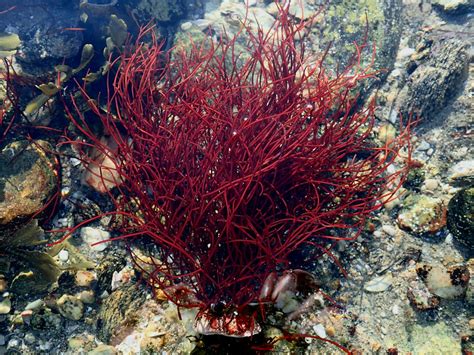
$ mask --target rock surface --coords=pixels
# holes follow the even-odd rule
[[[469,59],[467,43],[457,40],[450,40],[437,46],[433,45],[432,41],[428,40],[425,45],[421,46],[413,65],[417,67],[411,74],[407,83],[400,95],[398,106],[406,118],[412,114],[425,120],[430,120],[445,107],[448,103],[459,90],[467,76]],[[418,64],[416,58],[422,58]]]
[[[57,187],[58,181],[57,174],[54,169],[54,158],[50,156],[47,152],[51,151],[51,147],[46,141],[37,141],[32,143],[27,141],[19,141],[8,144],[0,152],[0,237],[1,235],[1,228],[14,221],[26,220],[42,209]]]

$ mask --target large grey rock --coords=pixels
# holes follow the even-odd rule
[[[12,0],[8,2],[10,6],[16,7],[0,16],[0,32],[8,32],[18,34],[22,43],[20,52],[16,56],[18,61],[22,66],[23,71],[33,73],[42,73],[41,68],[49,64],[57,64],[57,62],[50,63],[50,61],[67,59],[73,57],[80,51],[83,35],[81,31],[66,30],[79,27],[80,13],[79,7],[74,7],[74,3],[69,1]]]
[[[434,7],[439,9],[449,14],[460,15],[474,10],[474,0],[431,0]]]
[[[375,45],[376,55],[373,66],[374,70],[385,69],[378,75],[383,78],[393,67],[400,40],[402,29],[402,19],[403,7],[402,0],[335,0],[329,2],[323,11],[322,20],[316,24],[315,28],[312,32],[311,41],[316,44],[319,51],[324,51],[331,43],[331,49],[326,60],[326,64],[339,65],[348,65],[354,58],[354,42],[361,46],[366,43],[366,47],[362,54],[362,65],[369,65],[372,57],[372,45]]]
[[[417,66],[411,74],[399,97],[398,106],[403,114],[406,116],[413,114],[425,120],[429,120],[447,105],[458,91],[467,76],[469,59],[467,43],[452,39],[443,43],[437,43],[432,45],[427,54],[423,54],[424,58],[418,62],[416,58],[422,54],[421,52],[415,53],[415,60],[411,63]],[[429,49],[422,49],[426,53]]]

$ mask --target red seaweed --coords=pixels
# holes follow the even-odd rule
[[[201,307],[200,317],[215,323],[237,326],[239,333],[251,332],[254,321],[244,310],[248,304],[257,300],[268,275],[306,265],[293,265],[300,255],[305,255],[304,261],[313,260],[322,254],[332,255],[329,250],[340,240],[351,240],[359,236],[369,216],[391,198],[402,182],[406,169],[387,172],[408,142],[410,130],[406,126],[395,140],[376,146],[373,136],[375,102],[371,100],[360,108],[357,89],[360,82],[377,74],[369,67],[360,66],[361,47],[356,45],[353,64],[340,72],[334,72],[324,67],[324,54],[319,57],[309,54],[305,47],[305,35],[310,23],[293,19],[285,8],[281,8],[277,21],[270,31],[252,30],[242,23],[242,32],[231,38],[207,39],[184,48],[165,51],[150,27],[143,28],[135,44],[121,53],[110,85],[105,109],[89,97],[84,86],[81,90],[91,111],[104,128],[100,136],[89,125],[75,98],[67,109],[68,117],[86,139],[66,141],[81,149],[93,147],[95,154],[82,156],[98,189],[109,194],[115,205],[121,233],[115,240],[127,240],[134,261],[153,290],[161,289],[170,300],[182,307]],[[147,246],[148,256],[133,252],[139,238]]]

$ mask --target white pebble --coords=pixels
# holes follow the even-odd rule
[[[438,185],[438,181],[435,179],[426,179],[424,182],[423,189],[429,191],[433,191],[437,189]]]
[[[31,302],[26,305],[25,310],[35,310],[40,308],[43,307],[44,303],[45,302],[41,299],[37,299],[37,300]]]
[[[394,305],[392,309],[392,313],[395,315],[401,314],[400,313],[400,307],[398,305]]]
[[[89,244],[93,250],[98,251],[102,251],[107,248],[108,244],[106,240],[110,239],[110,233],[97,228],[89,227],[85,227],[81,229],[81,236],[84,241]],[[93,245],[96,243],[100,243],[101,244]]]
[[[383,232],[392,237],[395,237],[397,234],[397,229],[394,227],[390,225],[383,225],[382,228]]]
[[[399,55],[401,58],[405,58],[410,56],[414,54],[415,53],[415,49],[409,47],[405,47],[399,51]]]
[[[59,261],[60,259],[63,263],[64,262],[68,261],[69,255],[68,251],[64,249],[62,250],[58,253]]]
[[[392,285],[393,281],[393,277],[391,272],[389,272],[384,275],[376,277],[365,284],[364,289],[369,292],[382,292],[386,290]]]
[[[322,338],[326,338],[327,336],[324,326],[322,324],[318,324],[313,326],[313,329],[316,335]]]

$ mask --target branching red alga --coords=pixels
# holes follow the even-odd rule
[[[304,252],[306,262],[330,250],[337,241],[354,239],[360,234],[368,217],[390,199],[401,183],[406,170],[389,169],[408,140],[408,129],[404,129],[396,139],[377,147],[373,138],[375,104],[372,100],[363,107],[358,106],[357,87],[360,81],[374,75],[370,69],[360,67],[360,48],[356,46],[353,65],[337,74],[324,68],[324,55],[317,59],[305,51],[305,36],[309,24],[291,19],[286,9],[280,9],[277,22],[269,32],[253,30],[242,24],[242,31],[233,38],[207,39],[184,48],[164,51],[150,29],[144,29],[135,44],[121,54],[109,91],[106,108],[101,107],[82,90],[94,115],[102,124],[104,134],[98,135],[88,126],[78,103],[68,110],[68,117],[87,139],[70,141],[78,147],[93,147],[94,154],[86,155],[89,182],[112,197],[121,222],[121,235],[114,239],[126,239],[132,246],[138,238],[147,242],[149,255],[145,257],[132,252],[134,260],[153,289],[161,289],[176,305],[184,307],[200,306],[200,316],[221,332],[230,335],[253,334],[253,317],[245,314],[245,308],[251,302],[258,301],[262,286],[268,277],[302,265],[289,264]],[[220,316],[212,314],[218,304]]]

